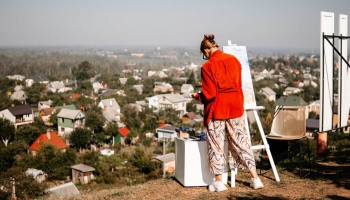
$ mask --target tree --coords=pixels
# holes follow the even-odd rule
[[[114,145],[114,141],[113,137],[118,134],[118,130],[119,128],[117,123],[115,122],[111,122],[109,123],[108,123],[104,131],[106,134],[108,136],[112,138],[112,145]]]
[[[192,70],[189,77],[187,81],[187,85],[188,84],[194,85],[195,83],[195,78],[193,70]]]
[[[191,102],[187,103],[186,108],[188,112],[192,112],[196,113],[197,110],[196,105],[196,101],[198,100],[192,100]]]
[[[130,129],[138,130],[141,126],[141,122],[142,122],[140,118],[139,117],[137,110],[133,107],[129,105],[125,105],[122,109],[123,116],[122,119],[123,123]]]
[[[34,126],[30,124],[25,125],[19,126],[16,132],[15,137],[15,141],[23,141],[30,145],[35,141],[37,137],[39,137],[41,133],[44,133],[36,126]]]
[[[76,69],[74,68],[73,74],[76,75],[76,79],[79,80],[85,80],[91,78],[94,74],[94,68],[91,63],[87,61],[84,61],[78,65],[78,69]]]
[[[162,120],[166,123],[169,123],[175,126],[179,124],[180,121],[179,116],[179,111],[176,110],[172,108],[164,108],[166,109],[161,109],[158,114],[160,120]]]
[[[51,122],[53,127],[57,127],[58,122],[57,121],[57,114],[62,110],[58,108],[57,110],[56,108],[56,111],[50,115],[49,120],[50,124]]]
[[[103,129],[105,119],[104,119],[103,115],[96,112],[92,112],[90,111],[86,113],[85,122],[85,126],[87,127],[96,134],[100,133]]]
[[[13,123],[7,119],[5,118],[0,118],[0,136],[2,141],[5,145],[6,147],[8,144],[8,142],[14,138],[15,128]]]
[[[133,165],[141,170],[141,172],[145,173],[147,174],[156,169],[156,164],[150,160],[151,156],[145,154],[145,152],[138,148],[137,148],[134,154],[130,159],[130,161]]]
[[[73,130],[70,135],[70,143],[74,146],[81,152],[82,149],[85,148],[89,141],[90,141],[91,137],[92,134],[90,130],[83,128],[77,128]]]

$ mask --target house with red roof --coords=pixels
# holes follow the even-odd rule
[[[63,152],[65,152],[65,150],[68,146],[65,141],[61,139],[55,131],[51,131],[49,129],[46,133],[42,133],[31,145],[29,148],[29,149],[34,157],[36,155],[38,150],[45,144],[49,144],[55,146],[55,147]]]
[[[119,142],[123,145],[125,145],[125,141],[127,137],[130,132],[130,130],[126,127],[122,127],[124,128],[119,128],[118,130],[118,134],[114,137],[113,138],[115,143],[119,143]]]

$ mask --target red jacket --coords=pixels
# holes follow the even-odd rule
[[[241,65],[237,58],[232,55],[224,53],[218,50],[211,55],[210,60],[203,65],[201,70],[202,88],[202,92],[198,94],[198,98],[204,105],[204,119],[205,125],[209,124],[210,119],[223,119],[236,118],[242,116],[244,111],[244,98],[242,90],[241,69],[242,71]]]

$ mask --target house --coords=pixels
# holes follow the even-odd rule
[[[187,100],[183,96],[179,94],[175,94],[171,93],[172,94],[166,94],[156,95],[149,98],[149,103],[148,101],[149,108],[154,108],[157,110],[167,108],[172,108],[180,112],[179,115],[179,117],[181,117],[187,112],[186,109]]]
[[[318,116],[320,112],[320,100],[315,100],[317,101],[311,102],[308,106],[309,113],[310,112],[315,112]]]
[[[47,84],[49,83],[49,79],[45,76],[33,76],[25,80],[26,84],[27,87],[31,87],[33,83]]]
[[[80,193],[79,191],[74,184],[75,183],[69,182],[64,184],[63,184],[50,188],[45,191],[46,193],[50,193],[57,197],[63,197],[65,198],[80,195]]]
[[[163,82],[162,84],[158,84],[154,86],[153,91],[156,92],[163,92],[161,93],[169,92],[173,92],[173,86],[168,83]]]
[[[127,81],[127,78],[119,78],[119,83],[120,81],[121,85],[125,85]]]
[[[196,121],[198,122],[203,121],[203,117],[197,115],[193,112],[189,112],[185,114],[182,116],[182,123],[192,120]]]
[[[299,93],[301,92],[301,89],[293,87],[288,87],[284,90],[283,95],[287,95]]]
[[[76,101],[75,100],[81,97],[81,94],[74,93],[71,97],[72,101]]]
[[[164,138],[171,139],[173,142],[174,140],[174,138],[178,137],[178,135],[176,131],[176,128],[171,126],[166,126],[164,127],[159,127],[156,129],[156,133],[158,136],[158,141],[160,141]]]
[[[93,173],[95,170],[94,168],[83,164],[78,164],[70,167],[72,170],[72,182],[75,183],[86,184],[90,182],[95,179]]]
[[[148,75],[147,73],[148,77],[154,76],[157,76],[161,78],[164,78],[169,77],[162,71],[148,71]]]
[[[46,133],[42,133],[31,145],[29,148],[29,150],[32,154],[34,156],[36,155],[38,150],[45,144],[49,144],[54,146],[59,150],[63,152],[65,152],[65,151],[68,146],[65,141],[61,139],[55,131],[48,130]]]
[[[111,99],[104,99],[99,102],[98,107],[102,108],[103,109],[102,113],[105,118],[109,124],[109,122],[117,121],[115,122],[120,121],[120,107],[116,100],[113,98],[109,98]]]
[[[76,128],[85,126],[85,116],[81,110],[73,109],[62,108],[60,112],[57,115],[58,132],[59,136],[63,136],[65,134],[69,134]]]
[[[142,112],[147,105],[145,101],[137,101],[134,103],[130,103],[129,105],[139,112]]]
[[[266,95],[267,100],[270,101],[274,101],[275,103],[276,99],[276,94],[272,89],[268,87],[265,87],[263,88],[258,92],[264,95],[265,97]]]
[[[124,91],[123,90],[107,89],[103,91],[102,90],[101,94],[98,95],[103,98],[106,97],[113,95],[117,95],[116,94],[120,95],[124,95]]]
[[[157,156],[152,158],[151,160],[154,161],[159,161],[163,163],[164,170],[169,173],[171,173],[175,172],[175,154],[173,153],[168,153],[168,154]]]
[[[194,89],[192,85],[190,84],[183,84],[181,87],[181,93],[183,94],[187,94],[195,92],[194,91]]]
[[[27,98],[28,98],[23,90],[19,90],[21,91],[17,91],[13,92],[10,98],[12,100],[16,100],[20,101],[23,105],[25,103]]]
[[[140,85],[133,85],[133,89],[134,88],[140,93],[138,94],[142,94],[144,86],[142,84]]]
[[[11,75],[7,76],[8,79],[15,80],[23,81],[25,78],[25,76],[19,75],[14,75],[12,76]]]
[[[42,119],[45,124],[45,125],[50,126],[52,126],[52,123],[50,121],[50,116],[55,112],[55,108],[51,108],[52,107],[48,108],[44,108],[39,111],[39,117],[40,115]]]
[[[94,92],[94,93],[98,93],[99,91],[99,90],[108,88],[108,84],[103,82],[103,80],[100,84],[100,82],[93,82],[92,85]]]
[[[41,170],[30,168],[28,168],[26,172],[25,171],[26,176],[32,176],[35,181],[39,183],[40,183],[46,180],[48,175],[43,171]]]
[[[119,135],[118,133],[114,138],[115,143],[116,143],[120,142],[122,145],[129,144],[130,140],[129,142],[127,141],[126,140],[127,137],[130,132],[130,130],[126,127],[122,127],[124,128],[119,128],[118,131]]]
[[[58,92],[56,93],[61,93],[66,91],[65,86],[62,81],[55,81],[53,82],[52,82],[48,84],[47,84],[46,88],[52,92],[54,93]]]
[[[64,84],[65,88],[66,91],[71,90],[72,90],[72,89],[77,87],[76,82],[76,80],[66,79],[64,80],[60,81]]]
[[[18,127],[16,126],[32,123],[34,122],[34,115],[33,110],[30,105],[25,104],[27,105],[22,105],[16,106],[12,105],[12,106],[4,110],[0,111],[0,117],[5,118],[12,122],[14,125],[16,129]]]
[[[44,108],[50,108],[53,102],[50,100],[46,101],[39,101],[38,104],[38,110],[40,110]]]

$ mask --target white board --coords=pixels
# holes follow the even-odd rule
[[[338,92],[339,96],[338,111],[338,128],[347,126],[350,106],[350,69],[347,65],[345,61],[342,60],[341,56],[339,56],[339,64],[338,72],[339,76],[338,81]],[[339,15],[339,35],[346,36],[348,36],[348,16],[346,15],[341,15],[343,14]],[[346,39],[339,39],[339,49],[342,54],[343,58],[347,59],[348,57],[348,40]]]
[[[244,46],[223,46],[223,52],[233,55],[240,61],[242,69],[242,87],[244,95],[244,107],[254,107],[256,106],[256,102],[255,97],[253,85],[250,71],[249,62],[247,54],[246,47]]]
[[[323,35],[334,35],[334,13],[326,12],[321,12],[320,50],[320,110],[319,131],[322,132],[332,130],[332,122],[333,114],[332,110],[333,104],[333,47],[325,40],[323,40]],[[329,40],[332,42],[332,39]]]

